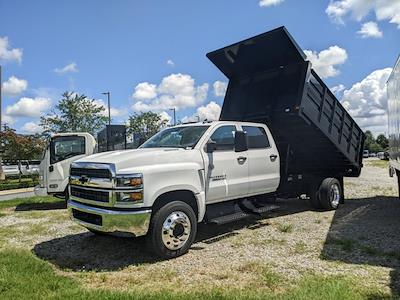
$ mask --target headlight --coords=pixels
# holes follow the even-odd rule
[[[140,173],[136,174],[120,175],[117,176],[117,189],[118,187],[127,188],[138,189],[143,187],[143,178],[142,174],[138,174]]]
[[[116,184],[116,188],[130,190],[128,191],[120,191],[116,192],[116,201],[120,203],[139,203],[143,202],[143,175],[139,173],[134,174],[117,175]]]

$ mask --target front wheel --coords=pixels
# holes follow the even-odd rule
[[[197,218],[192,208],[186,203],[179,201],[173,201],[160,208],[152,217],[147,238],[147,242],[152,251],[159,256],[167,259],[177,257],[187,252],[194,241],[197,230]]]

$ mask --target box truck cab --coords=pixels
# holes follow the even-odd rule
[[[51,195],[65,197],[68,190],[67,188],[68,184],[70,165],[72,162],[80,158],[93,154],[96,147],[96,142],[94,138],[91,134],[82,132],[76,133],[63,133],[52,135],[44,153],[43,158],[39,166],[39,185],[35,187],[34,191],[36,195],[40,196]]]

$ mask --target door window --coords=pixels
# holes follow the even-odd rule
[[[226,126],[222,126],[215,130],[210,139],[215,142],[216,142],[216,150],[233,150],[234,148],[234,142],[235,138],[234,138],[236,130],[236,127],[232,125],[228,125]]]
[[[266,133],[264,129],[265,128],[253,126],[243,126],[243,129],[247,136],[248,142],[248,149],[258,149],[269,148],[270,144]]]

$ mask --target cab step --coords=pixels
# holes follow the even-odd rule
[[[237,212],[237,213],[226,215],[214,218],[208,221],[210,223],[221,225],[237,221],[244,219],[251,216],[255,216],[252,214],[251,214],[243,212]]]
[[[274,210],[278,209],[280,206],[272,204],[268,204],[270,205],[267,205],[253,209],[252,212],[256,214],[260,214],[260,215]]]

